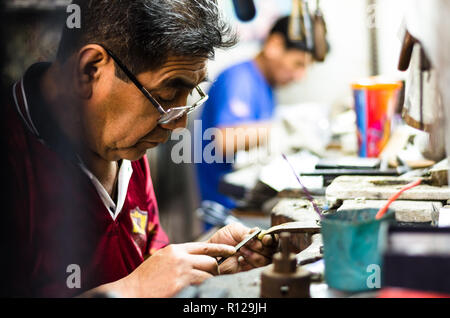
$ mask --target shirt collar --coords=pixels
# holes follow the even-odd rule
[[[117,186],[118,191],[117,200],[117,204],[114,202],[106,190],[101,183],[83,163],[81,159],[79,164],[81,168],[91,181],[112,218],[115,220],[121,211],[124,205],[125,200],[128,189],[129,182],[131,178],[133,171],[132,166],[130,161],[124,159],[121,163],[119,170]]]

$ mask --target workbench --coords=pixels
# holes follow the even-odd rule
[[[212,297],[215,295],[220,297],[241,298],[260,298],[261,278],[261,273],[269,267],[267,266],[236,274],[217,276],[209,279],[197,288],[198,297]],[[280,200],[273,209],[271,217],[271,224],[275,225],[291,221],[305,222],[305,224],[309,222],[315,223],[318,217],[311,209],[309,202],[301,199],[284,198]],[[299,233],[292,236],[292,245],[295,250],[299,252],[297,255],[297,262],[301,263],[309,260],[321,258],[321,235],[316,231],[303,234]],[[330,289],[324,282],[320,283],[312,283],[310,291],[312,297],[348,297],[350,294]]]
[[[269,266],[258,268],[245,272],[235,274],[216,276],[206,281],[197,288],[198,297],[205,298],[213,297],[215,296],[229,298],[260,298],[261,280],[261,275]],[[312,282],[310,289],[310,296],[313,298],[335,298],[358,297],[375,297],[377,292],[369,292],[353,294],[340,291],[329,288],[327,284],[323,282]],[[320,253],[318,245],[315,250],[306,251],[297,254],[297,259],[301,262],[305,260],[310,259]],[[321,237],[320,234],[315,234],[318,236],[318,240],[321,241]]]
[[[197,288],[198,297],[211,297],[216,294],[220,297],[241,298],[260,298],[261,274],[268,266],[240,273],[213,277],[205,282]],[[302,222],[306,224],[313,224],[319,219],[310,202],[304,199],[286,198],[281,198],[271,211],[271,224],[275,225],[287,222]],[[305,269],[323,268],[322,252],[321,248],[322,242],[320,230],[301,233],[295,233],[291,237],[292,250],[296,252],[297,264],[305,264]],[[398,222],[422,224],[431,224],[437,218],[432,212],[442,207],[442,201],[413,201],[401,200],[394,203],[391,208],[395,213]],[[310,297],[315,298],[371,297],[376,297],[378,292],[349,293],[331,289],[323,280],[312,282],[310,289]],[[378,208],[387,201],[383,200],[354,200],[350,199],[344,201],[337,211],[344,209],[355,209],[371,207]],[[324,204],[326,198],[316,198],[318,202]]]
[[[260,298],[261,278],[261,274],[268,266],[258,268],[245,272],[235,274],[218,276],[211,278],[198,287],[199,291],[200,297],[211,297],[211,295],[218,293],[217,289],[220,289],[224,292],[220,293],[222,297],[237,298]],[[311,283],[310,293],[312,298],[338,298],[358,296],[347,293],[331,289],[324,283]],[[372,297],[376,295],[373,293],[365,293],[364,297]]]
[[[297,222],[304,231],[293,233],[289,237],[290,251],[296,254],[297,264],[313,273],[314,278],[310,286],[310,297],[314,298],[343,297],[376,297],[378,292],[349,293],[332,289],[328,287],[323,278],[324,271],[322,238],[320,232],[320,218],[302,190],[287,188],[277,191],[270,190],[267,186],[263,187],[257,177],[260,167],[232,173],[225,180],[224,194],[239,194],[239,199],[247,200],[251,198],[251,206],[256,210],[260,209],[262,217],[266,216],[270,221],[270,225],[274,226],[290,222]],[[347,176],[343,175],[334,179],[331,184],[322,190],[318,189],[311,191],[315,201],[327,214],[348,210],[378,209],[385,205],[389,198],[411,180],[407,178],[386,176]],[[439,212],[450,198],[450,188],[446,186],[439,186],[423,183],[417,187],[403,193],[396,201],[391,204],[390,209],[394,213],[397,224],[412,226],[433,226],[437,224],[439,217]],[[261,289],[261,274],[271,266],[267,266],[240,273],[213,277],[196,288],[197,297],[260,298]],[[240,181],[245,174],[245,182]],[[235,216],[240,217],[238,212]]]

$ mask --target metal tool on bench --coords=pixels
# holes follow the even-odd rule
[[[398,176],[407,171],[402,167],[398,167],[400,168],[392,169],[381,170],[371,169],[315,169],[314,171],[306,172],[301,173],[302,176],[322,176],[324,180],[324,185],[326,186],[330,184],[337,177],[342,175],[367,176],[372,176],[370,175],[379,176]]]
[[[393,169],[389,169],[385,166],[387,162],[376,158],[342,157],[343,158],[331,159],[321,159],[316,165],[314,171],[306,171],[301,173],[302,176],[323,176],[324,184],[326,186],[330,185],[333,180],[339,176],[344,175],[367,176],[398,176],[410,170],[407,166],[403,165]]]
[[[297,221],[295,222],[289,222],[281,224],[274,226],[267,230],[262,230],[259,234],[257,238],[261,240],[265,235],[269,235],[278,234],[285,232],[292,233],[317,233],[320,229],[320,221],[313,222],[309,222]]]
[[[261,298],[310,298],[310,293],[311,273],[300,267],[297,267],[297,260],[295,254],[291,253],[289,247],[289,243],[290,233],[284,232],[280,234],[281,244],[281,252],[275,254],[273,258],[273,263],[261,274]]]

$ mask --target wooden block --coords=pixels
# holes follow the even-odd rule
[[[422,169],[427,168],[433,166],[436,162],[431,160],[423,159],[421,160],[410,160],[406,161],[406,164],[412,169]]]
[[[390,205],[390,209],[394,211],[395,213],[396,220],[400,222],[415,223],[437,223],[435,211],[439,211],[443,205],[438,201],[415,201],[397,200]],[[345,200],[342,205],[337,211],[371,208],[378,209],[385,205],[387,201],[385,200]]]
[[[312,235],[319,232],[321,230],[317,226],[317,222],[320,218],[316,213],[309,201],[301,199],[281,199],[272,210],[271,217],[271,224],[274,226],[289,222],[302,222],[308,227],[308,231],[304,233],[293,233],[291,236],[291,244],[295,251],[297,253],[307,248],[312,242]],[[311,231],[312,227],[317,227],[316,229]]]
[[[308,200],[298,199],[281,199],[274,207],[271,214],[272,218],[272,226],[288,222],[303,222],[306,224],[316,224],[320,218],[314,209],[312,205]]]
[[[310,245],[305,249],[298,254],[296,256],[297,260],[297,264],[302,265],[306,264],[311,263],[323,257],[323,255],[321,251],[321,247],[323,246],[322,235],[319,233],[312,235],[311,240],[312,241]]]
[[[386,200],[401,189],[405,185],[410,182],[417,180],[417,178],[403,179],[396,177],[383,177],[377,176],[373,177],[363,176],[340,176],[334,180],[326,190],[326,198],[328,203],[333,206],[340,200],[363,198],[367,200]],[[439,187],[422,184],[405,192],[397,199],[404,200],[427,201],[446,201],[450,196],[450,187],[446,186]]]

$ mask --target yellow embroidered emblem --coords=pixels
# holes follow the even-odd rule
[[[146,230],[147,220],[148,215],[147,211],[143,211],[136,207],[130,214],[133,226],[133,233],[137,233],[139,234],[146,235],[145,228]]]

